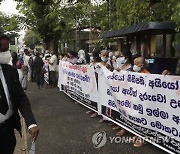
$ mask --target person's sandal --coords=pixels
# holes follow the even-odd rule
[[[126,130],[125,129],[121,129],[116,135],[118,136],[122,136],[126,134]]]

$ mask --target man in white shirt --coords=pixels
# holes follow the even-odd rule
[[[56,55],[55,54],[53,50],[52,52],[52,56],[49,61],[49,69],[50,73],[49,71],[50,75],[49,74],[50,77],[49,82],[51,86],[56,87],[57,85],[56,74],[57,64],[58,60]]]

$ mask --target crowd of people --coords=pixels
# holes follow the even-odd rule
[[[66,54],[68,55],[61,54],[60,58],[61,60],[69,62],[73,64],[89,64],[94,67],[95,71],[100,67],[103,65],[104,66],[109,70],[113,72],[120,72],[121,70],[126,71],[138,72],[139,73],[151,74],[149,70],[148,69],[148,63],[144,57],[140,55],[133,55],[132,57],[132,54],[128,48],[124,48],[121,52],[117,52],[119,51],[114,52],[107,50],[103,50],[98,52],[94,52],[91,54],[87,55],[85,51],[81,49],[78,53],[71,51]],[[109,124],[113,126],[112,130],[118,130],[118,131],[116,135],[121,136],[125,135],[128,131],[123,128],[122,128],[109,122]],[[135,147],[139,147],[143,146],[146,142],[138,137],[134,136],[135,143],[134,144]],[[90,110],[85,113],[87,114],[91,114],[90,117],[93,118],[98,117],[97,113]],[[172,75],[180,75],[180,59],[177,65],[176,73]],[[168,70],[164,70],[163,72],[162,70],[162,75],[168,75],[173,74]],[[103,116],[102,115],[102,119],[99,122],[101,123],[108,120]],[[95,73],[96,79],[97,77],[97,73]]]
[[[19,75],[19,79],[23,89],[26,90],[27,88],[27,81],[37,82],[36,83],[39,89],[42,89],[44,84],[44,75],[48,70],[49,76],[49,85],[53,87],[56,87],[57,83],[57,76],[56,72],[57,72],[58,59],[57,57],[53,51],[51,52],[48,50],[47,49],[44,53],[36,51],[30,52],[29,53],[28,49],[24,49],[24,51],[18,54],[17,52],[12,52],[12,64],[18,71]],[[48,68],[46,70],[46,64],[48,64]]]
[[[12,89],[13,93],[17,93],[18,103],[16,100],[12,100],[14,103],[19,105],[16,109],[20,109],[22,113],[26,120],[28,128],[33,139],[36,139],[38,135],[38,130],[36,122],[31,111],[29,103],[27,98],[24,92],[27,88],[27,81],[37,82],[36,83],[39,89],[42,89],[44,84],[44,74],[48,73],[49,78],[48,84],[52,87],[57,87],[58,71],[58,64],[59,60],[68,62],[74,65],[75,64],[79,65],[83,64],[88,64],[95,69],[95,72],[99,67],[104,66],[110,71],[114,72],[119,72],[122,70],[126,71],[130,71],[149,74],[151,73],[148,69],[148,64],[144,56],[138,55],[133,55],[128,48],[123,48],[122,52],[118,51],[114,52],[107,50],[97,51],[89,53],[85,50],[79,50],[79,52],[69,51],[65,54],[60,54],[58,58],[54,51],[47,50],[43,52],[34,51],[32,52],[28,51],[28,49],[24,49],[24,51],[20,53],[8,51],[9,47],[9,38],[5,35],[0,37],[0,67],[0,71],[4,70],[1,74],[1,79],[0,86],[1,86],[0,90],[1,95],[5,98],[5,94],[7,94],[3,92],[4,87],[3,82],[4,77],[2,75],[3,73],[10,87],[9,83],[14,82],[13,85],[17,85],[18,87]],[[122,136],[126,134],[127,130],[111,123],[109,124],[113,125],[113,130],[118,130],[117,136]],[[5,120],[1,120],[2,116],[0,114],[0,124],[5,124],[14,131],[14,126],[9,125],[6,121],[12,121],[11,116],[7,115]],[[145,142],[134,135],[134,139],[138,141],[134,143],[134,147],[139,147],[144,146]],[[4,105],[4,102],[6,106],[2,106],[3,111],[0,110],[0,113],[6,113],[9,107],[7,107],[7,101],[2,101],[0,100],[0,105]],[[174,75],[180,75],[180,60],[178,61],[176,72]],[[4,140],[8,140],[9,132],[5,132],[6,133],[3,139],[0,139],[0,143],[4,143]],[[87,111],[86,114],[91,114],[91,117],[94,118],[98,116],[98,114],[91,111]],[[161,73],[164,75],[170,75],[173,73],[168,70],[165,70]],[[10,73],[15,74],[12,82],[6,73]],[[14,70],[17,69],[19,76],[19,82],[16,81],[17,76]],[[102,116],[102,118],[99,122],[101,123],[108,120]],[[5,131],[0,128],[0,134],[4,134]],[[13,143],[11,151],[13,151],[16,143]],[[17,110],[13,111],[17,116],[18,114]],[[14,139],[14,134],[10,134],[12,138],[10,139]],[[97,79],[98,77],[98,73],[94,73]],[[8,72],[5,68],[6,67],[12,72]],[[29,115],[25,114],[28,110]],[[10,67],[8,64],[12,65],[14,67]],[[25,102],[26,106],[21,104]],[[16,98],[13,94],[12,98]],[[20,90],[15,91],[16,88]],[[98,81],[97,83],[97,89],[98,87]]]

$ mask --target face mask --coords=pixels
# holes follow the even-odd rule
[[[112,59],[115,60],[116,60],[116,56],[113,56]]]
[[[11,55],[10,51],[5,51],[7,52],[0,52],[0,64],[9,64],[11,59]]]
[[[109,59],[105,57],[101,57],[101,59],[103,62],[107,62],[108,60]]]
[[[120,57],[122,58],[119,58],[118,62],[121,64],[124,64],[126,61],[125,57]]]
[[[135,66],[134,64],[133,69],[135,72],[139,72],[141,69],[142,68],[136,65]]]

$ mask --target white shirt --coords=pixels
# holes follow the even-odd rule
[[[29,67],[29,62],[30,56],[25,55],[24,58],[24,65]]]
[[[5,94],[9,108],[6,114],[7,115],[4,115],[0,113],[0,123],[2,123],[9,119],[13,114],[12,104],[10,99],[10,95],[8,89],[5,79],[2,69],[1,64],[0,66],[0,79],[1,79]]]
[[[49,61],[51,63],[49,66],[49,69],[50,71],[56,71],[56,67],[57,67],[57,56],[54,54]],[[51,65],[51,64],[53,64]]]
[[[3,123],[10,118],[13,114],[12,103],[10,97],[10,96],[7,85],[4,75],[2,69],[1,64],[0,66],[0,77],[4,90],[7,101],[9,108],[6,114],[7,115],[4,115],[0,113],[0,124]],[[33,124],[29,126],[28,129],[30,129],[34,127],[38,127],[37,126],[36,124]]]

